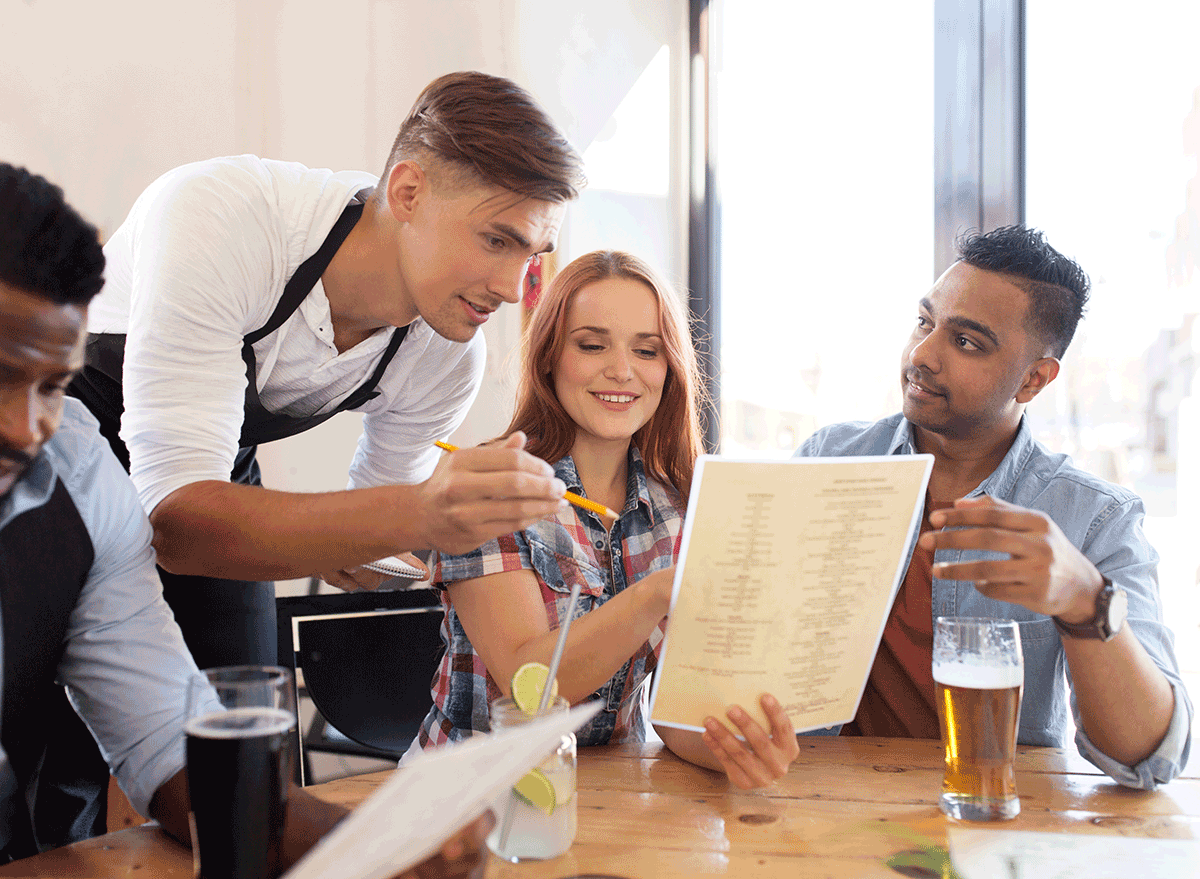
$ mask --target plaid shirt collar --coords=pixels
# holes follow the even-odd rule
[[[638,449],[631,442],[628,453],[627,466],[626,499],[624,508],[620,511],[623,515],[636,509],[644,511],[648,526],[652,527],[655,523],[648,482],[645,472],[645,465]],[[555,463],[554,468],[556,477],[563,481],[569,491],[586,496],[572,456],[569,452]]]

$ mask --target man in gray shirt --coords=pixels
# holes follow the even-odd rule
[[[35,814],[53,805],[41,796],[45,772],[39,768],[49,731],[61,718],[50,708],[66,686],[73,707],[89,726],[116,778],[138,811],[156,818],[170,834],[187,841],[188,794],[184,770],[185,682],[198,672],[162,594],[148,524],[133,486],[81,402],[64,397],[67,384],[83,365],[88,302],[100,288],[104,261],[95,230],[64,203],[60,189],[22,169],[0,163],[0,428],[0,862],[26,857],[40,850]],[[298,789],[291,790],[284,842],[284,858],[292,862],[347,813]],[[482,819],[453,840],[427,866],[442,875],[465,874],[477,860],[489,821]]]

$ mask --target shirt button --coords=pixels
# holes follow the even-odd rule
[[[601,540],[597,540],[594,545],[598,549],[603,549],[605,543]]]

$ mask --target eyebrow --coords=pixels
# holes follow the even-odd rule
[[[521,247],[528,251],[532,246],[530,240],[520,233],[513,227],[504,223],[492,223],[492,229],[511,238]],[[556,246],[555,242],[551,241],[540,253],[550,253],[554,251]]]
[[[610,330],[604,327],[588,326],[578,326],[570,332],[575,333],[583,331],[587,331],[603,335],[611,335]],[[635,334],[634,338],[638,340],[651,339],[661,339],[660,333],[642,332]]]
[[[1000,347],[999,338],[988,326],[968,318],[954,316],[946,317],[946,322],[955,327],[973,331],[989,339],[993,345]],[[928,297],[923,297],[919,303],[920,307],[931,314],[933,313],[932,304]]]

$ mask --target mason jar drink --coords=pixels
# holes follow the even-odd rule
[[[1018,623],[1006,620],[938,617],[935,624],[933,660],[933,672],[945,765],[940,807],[945,814],[958,819],[981,821],[1011,819],[1020,812],[1014,765],[1017,733],[1023,685],[1023,660]]]
[[[496,825],[487,840],[488,848],[500,858],[513,862],[554,858],[567,852],[573,842],[577,827],[576,772],[576,738],[572,732],[562,737],[553,751],[511,789],[508,795],[496,804]],[[489,707],[492,732],[508,731],[536,718],[521,711],[509,696],[494,700]],[[546,714],[567,711],[570,703],[558,696],[546,709]]]

